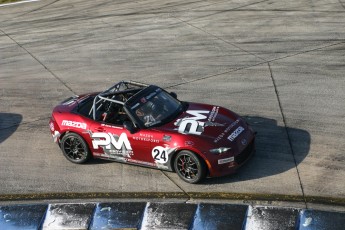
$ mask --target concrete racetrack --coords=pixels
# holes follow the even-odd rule
[[[194,199],[233,199],[284,200],[301,202],[303,206],[310,207],[318,203],[345,205],[345,141],[345,83],[344,79],[345,61],[345,3],[341,0],[295,0],[289,1],[267,0],[199,0],[168,0],[120,1],[43,0],[34,2],[0,7],[0,182],[0,200],[76,198],[164,197]],[[94,160],[84,165],[75,165],[67,161],[50,136],[48,122],[53,107],[71,95],[102,90],[124,78],[159,85],[177,93],[180,100],[210,103],[226,107],[245,117],[258,133],[256,155],[235,175],[205,180],[202,184],[194,185],[185,183],[174,173],[117,163]]]

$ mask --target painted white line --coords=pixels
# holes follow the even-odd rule
[[[0,7],[8,6],[13,5],[21,4],[21,3],[36,2],[41,0],[24,0],[22,1],[14,2],[12,3],[0,4]]]

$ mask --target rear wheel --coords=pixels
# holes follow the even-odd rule
[[[86,143],[82,137],[75,133],[68,133],[62,138],[61,143],[61,148],[64,155],[68,160],[74,163],[78,163],[79,164],[84,163],[89,160],[89,159],[91,155],[90,151]]]
[[[206,176],[206,167],[204,161],[199,158],[195,153],[188,151],[182,151],[177,154],[177,155],[174,162],[174,167],[176,172],[182,180],[183,180],[189,183],[197,183],[203,180]]]

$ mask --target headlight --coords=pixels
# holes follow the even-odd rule
[[[218,148],[209,150],[212,154],[219,154],[224,153],[231,149],[230,147],[222,147]]]

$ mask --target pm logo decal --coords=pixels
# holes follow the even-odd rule
[[[174,123],[177,127],[178,125],[178,132],[183,133],[193,134],[200,135],[204,130],[205,122],[200,121],[198,120],[203,120],[207,118],[204,114],[208,115],[210,111],[204,110],[187,110],[189,111],[185,111],[189,114],[194,116],[192,117],[187,117],[180,119],[179,119]],[[189,126],[189,130],[188,128]]]
[[[123,133],[122,132],[120,136],[113,135],[110,133],[93,133],[91,134],[93,149],[98,149],[99,147],[103,147],[104,153],[109,155],[110,158],[113,155],[121,155],[124,157],[130,157],[133,153],[131,145],[126,134],[127,133]]]

